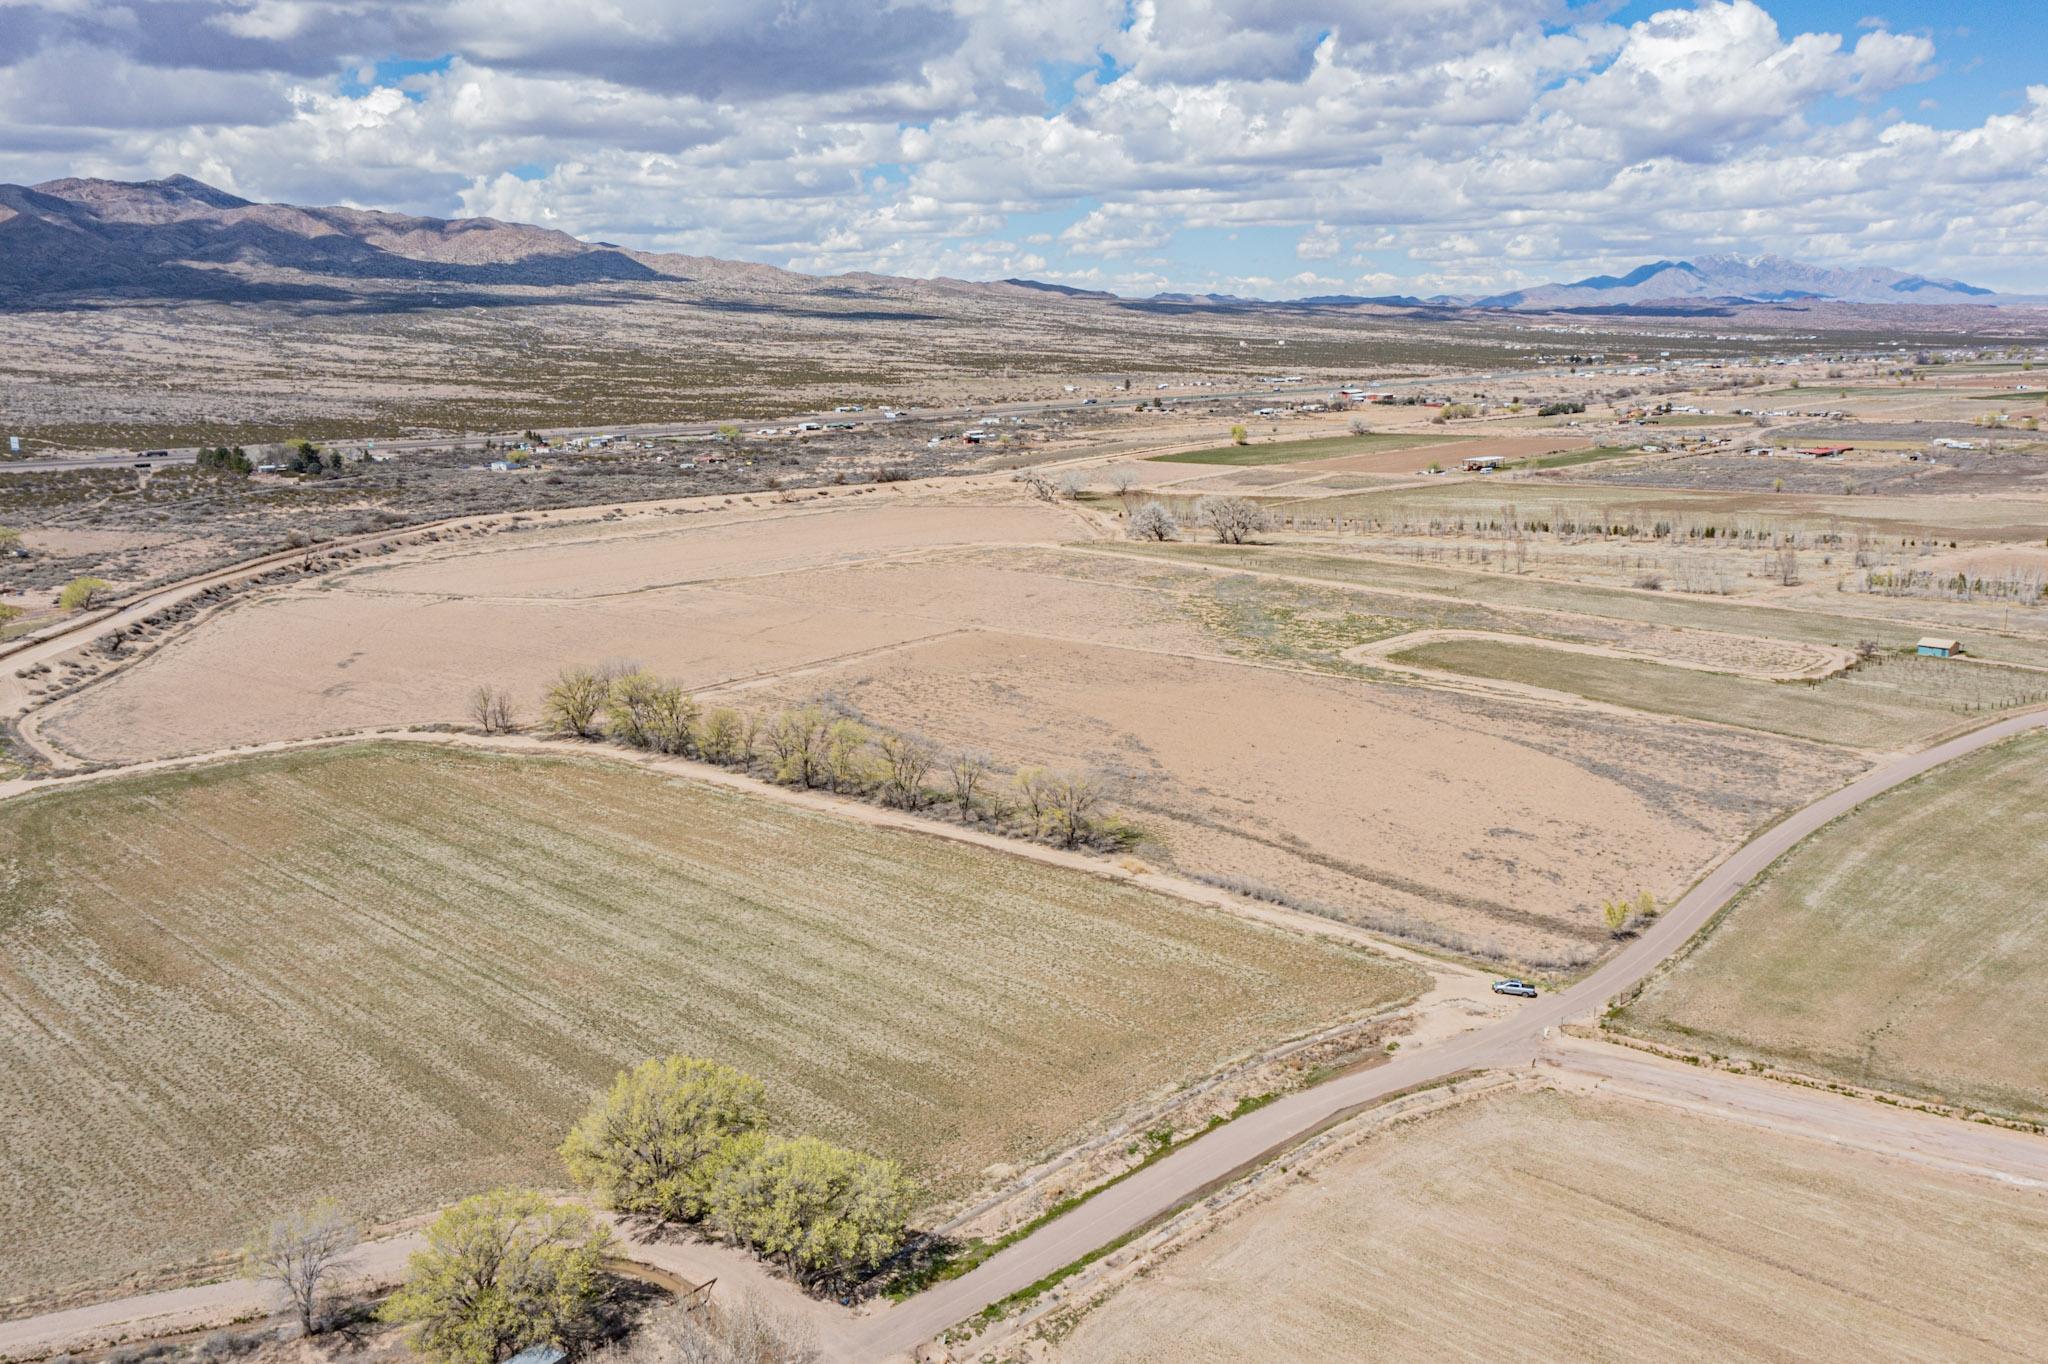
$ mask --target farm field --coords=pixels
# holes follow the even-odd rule
[[[1834,1358],[1850,1340],[1891,1359],[2036,1358],[2048,1353],[2048,1323],[2036,1309],[2048,1227],[2048,1193],[1907,1166],[1852,1150],[1627,1100],[1542,1090],[1474,1098],[1375,1134],[1174,1252],[1091,1308],[1043,1357],[1065,1364],[1252,1364],[1269,1360],[1498,1359],[1507,1341],[1516,1357],[1577,1360]]]
[[[2048,946],[2048,738],[2030,736],[1966,758],[1879,798],[1818,833],[1787,856],[1682,958],[1651,980],[1615,1023],[1624,1031],[1686,1048],[1756,1059],[1820,1077],[2037,1120],[2048,1118],[2048,1014],[2038,1007]]]
[[[1440,563],[1361,554],[1319,545],[1224,546],[1187,543],[1158,545],[1129,544],[1103,545],[1104,550],[1149,559],[1210,564],[1349,585],[1428,594],[1478,606],[1514,607],[1676,628],[1849,648],[1867,639],[1886,649],[1906,649],[1930,631],[1924,624],[1885,618],[1905,614],[1921,618],[1946,615],[1943,604],[1848,593],[1829,593],[1821,598],[1831,610],[1799,597],[1779,607],[1671,592],[1632,591]],[[2048,667],[2048,616],[1992,608],[1982,619],[2010,622],[2009,633],[1972,634],[1968,648],[1980,659]]]
[[[1524,518],[1573,518],[1595,525],[1630,520],[1645,527],[1658,520],[1733,528],[1833,531],[1851,535],[1860,529],[1873,536],[2038,542],[2040,503],[2006,497],[1939,499],[1898,495],[1854,496],[1629,487],[1541,478],[1497,479],[1460,480],[1319,499],[1300,507],[1281,501],[1275,508],[1370,518],[1389,528],[1463,518],[1467,521],[1497,519],[1510,507]]]
[[[1954,663],[1948,660],[1888,655],[1816,683],[1782,682],[1670,666],[1653,661],[1598,656],[1512,641],[1450,640],[1425,644],[1390,655],[1395,661],[1465,675],[1537,686],[1639,710],[1681,715],[1827,743],[1879,750],[1910,744],[1989,712],[2048,701],[2048,673]]]
[[[1689,724],[1262,665],[984,631],[952,635],[714,694],[758,711],[823,695],[882,728],[921,733],[946,748],[983,747],[1009,764],[1101,772],[1150,837],[1140,854],[1190,874],[1253,887],[1340,918],[1486,960],[1552,967],[1584,963],[1612,945],[1596,906],[1617,894],[1676,895],[1707,862],[1744,840],[1754,828],[1854,774],[1862,762],[1836,748]]]
[[[1235,445],[1152,456],[1154,462],[1252,466],[1337,459],[1396,450],[1415,449],[1463,440],[1464,434],[1373,432],[1365,434]]]
[[[126,778],[23,798],[0,808],[0,1106],[0,1224],[37,1254],[5,1256],[0,1301],[220,1256],[261,1216],[331,1194],[356,1215],[390,1219],[501,1182],[563,1182],[553,1149],[589,1097],[622,1065],[671,1050],[713,1056],[762,1076],[776,1111],[794,1125],[902,1159],[937,1206],[1064,1144],[1122,1109],[1245,1053],[1413,996],[1423,978],[1410,966],[1178,903],[1110,881],[600,761],[359,744]]]

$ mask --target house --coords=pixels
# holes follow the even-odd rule
[[[1825,458],[1838,456],[1854,449],[1851,445],[1820,445],[1800,448],[1796,453],[1815,458]]]
[[[1505,462],[1505,457],[1496,455],[1479,455],[1466,458],[1461,465],[1463,470],[1471,472],[1492,472],[1498,470]]]
[[[1923,656],[1942,657],[1953,657],[1961,654],[1963,650],[1959,640],[1929,637],[1919,640],[1916,649],[1916,653]]]

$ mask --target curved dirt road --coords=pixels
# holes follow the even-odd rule
[[[1801,839],[1870,798],[1965,754],[2048,724],[2048,713],[2035,712],[2009,718],[1887,764],[1768,828],[1718,866],[1608,963],[1567,990],[1531,1001],[1505,1020],[1373,1068],[1295,1093],[1202,1137],[988,1260],[979,1268],[853,1326],[831,1352],[842,1360],[879,1360],[901,1355],[956,1323],[1197,1196],[1241,1169],[1339,1119],[1352,1109],[1463,1071],[1529,1064],[1537,1058],[1546,1030],[1595,1013],[1678,950],[1741,890]]]

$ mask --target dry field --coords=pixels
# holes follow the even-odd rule
[[[1680,715],[1826,743],[1876,750],[1903,748],[1985,714],[2048,701],[2048,673],[1912,656],[1886,655],[1817,683],[1781,682],[1667,666],[1660,662],[1593,656],[1532,643],[1460,639],[1425,644],[1392,654],[1394,660],[1429,669],[1534,686],[1643,711]]]
[[[1045,1357],[1067,1364],[1242,1364],[1373,1359],[1491,1360],[1503,1357],[1570,1360],[2038,1359],[2048,1354],[2048,1319],[2039,1310],[2039,1285],[2048,1265],[2048,1194],[1905,1166],[1861,1153],[1628,1101],[1536,1091],[1474,1099],[1380,1133],[1166,1259],[1092,1309]]]
[[[1909,648],[1922,636],[1943,630],[1937,622],[1952,614],[1938,603],[1841,592],[1794,596],[1772,605],[1663,591],[1631,590],[1517,575],[1493,566],[1457,562],[1455,555],[1429,561],[1373,555],[1358,541],[1321,540],[1234,547],[1203,544],[1115,545],[1116,552],[1149,559],[1195,563],[1440,600],[1432,625],[1485,629],[1500,627],[1472,621],[1501,619],[1508,608],[1647,625],[1671,631],[1707,631],[1771,642],[1852,648],[1866,639],[1885,649]],[[1968,651],[1977,658],[2048,668],[2048,611],[1987,605],[1972,608],[1979,626],[1967,638]],[[1511,632],[1555,633],[1548,628],[1508,627]]]
[[[882,726],[922,733],[947,746],[986,748],[1006,762],[1106,771],[1154,844],[1148,852],[1191,874],[1261,885],[1345,918],[1487,958],[1555,964],[1591,956],[1608,944],[1597,903],[1644,888],[1667,899],[1776,812],[1796,807],[1853,773],[1855,762],[1821,747],[1685,724],[1318,675],[1294,669],[990,632],[954,635],[737,690],[741,704],[762,705],[824,694]]]
[[[1495,612],[1476,590],[1466,602],[1203,570],[1217,556],[1183,545],[1172,558],[1058,548],[1086,529],[1070,510],[993,500],[1015,495],[1008,484],[689,516],[638,516],[433,547],[250,600],[36,716],[31,731],[87,759],[120,762],[382,725],[464,721],[467,693],[483,681],[511,688],[530,716],[543,683],[565,664],[627,658],[757,709],[822,696],[948,745],[986,749],[1005,768],[1039,763],[1111,773],[1155,841],[1153,856],[1451,950],[1536,968],[1577,963],[1608,945],[1598,902],[1644,889],[1666,899],[1754,828],[1852,774],[1855,760],[1814,745],[1723,733],[1681,722],[1379,682],[1347,650],[1421,628],[1457,627],[1546,634],[1718,666],[1791,671],[1822,657],[1801,645],[1543,610]]]
[[[406,1214],[499,1181],[561,1181],[552,1149],[589,1095],[620,1065],[670,1050],[714,1056],[760,1075],[791,1123],[903,1159],[938,1205],[1065,1144],[1120,1110],[1245,1053],[1412,996],[1422,981],[1415,969],[1091,877],[595,760],[515,758],[371,745],[277,755],[42,794],[0,807],[0,1223],[36,1256],[6,1256],[0,1301],[221,1253],[259,1216],[325,1194],[372,1218]]]
[[[528,703],[563,665],[632,658],[697,687],[917,639],[959,626],[906,600],[871,605],[852,593],[792,605],[762,598],[755,589],[804,570],[1030,536],[1048,540],[1078,534],[1082,527],[1068,514],[1040,506],[863,502],[589,522],[496,539],[483,548],[452,546],[240,603],[183,640],[48,710],[40,723],[51,740],[94,761],[126,761],[389,724],[461,721],[468,692],[481,683],[504,686]],[[233,705],[198,701],[222,696],[224,677]]]
[[[1628,1032],[1690,1049],[1751,1058],[1831,1079],[1997,1112],[2048,1120],[2048,1013],[2039,1006],[2048,941],[2048,740],[2035,735],[1957,761],[1854,812],[1795,849],[1684,957],[1650,982],[1617,1021]]]

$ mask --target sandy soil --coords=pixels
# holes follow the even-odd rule
[[[1461,949],[1532,959],[1591,949],[1605,942],[1596,903],[1641,888],[1668,899],[1710,858],[1738,842],[1772,810],[1799,804],[1846,773],[1844,762],[1813,749],[1681,725],[1323,677],[1283,669],[991,633],[949,637],[738,690],[747,705],[767,705],[827,692],[877,723],[923,733],[946,745],[985,747],[1013,762],[1107,772],[1160,848],[1180,869],[1266,884],[1364,922],[1400,926],[1412,919],[1448,931]],[[1720,774],[1711,788],[1696,788],[1685,774],[1697,767]]]
[[[1898,1359],[2039,1358],[2048,1344],[2034,1286],[2048,1265],[2048,1194],[1904,1166],[1881,1158],[1621,1100],[1528,1091],[1483,1098],[1417,1119],[1292,1182],[1262,1205],[1186,1248],[1093,1310],[1049,1356],[1069,1364],[1210,1364],[1374,1358],[1497,1359],[1508,1341],[1518,1357],[1582,1360],[1697,1358],[1785,1360],[1877,1355]]]

